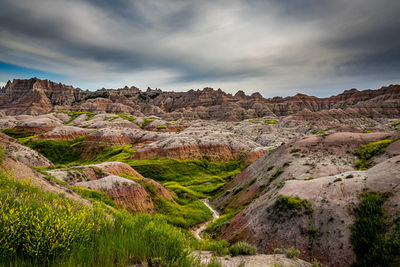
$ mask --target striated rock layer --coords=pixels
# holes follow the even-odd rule
[[[347,90],[341,94],[325,98],[319,98],[302,94],[284,98],[280,97],[265,99],[259,93],[255,93],[250,96],[245,95],[243,91],[239,91],[234,95],[226,93],[219,89],[205,88],[201,90],[191,90],[187,92],[164,92],[158,89],[142,91],[135,87],[116,89],[103,89],[93,92],[54,82],[33,78],[28,80],[22,80],[16,79],[7,83],[5,87],[0,90],[0,110],[8,115],[28,114],[35,115],[46,113],[57,110],[67,110],[108,113],[125,113],[139,116],[146,115],[154,115],[167,119],[213,119],[235,121],[256,117],[273,116],[292,116],[297,119],[312,120],[323,118],[338,119],[365,116],[392,117],[400,116],[400,85],[392,85],[376,90],[359,91],[355,89]]]

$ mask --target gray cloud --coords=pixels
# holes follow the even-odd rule
[[[365,88],[400,80],[398,75],[400,68],[400,18],[397,14],[400,9],[400,2],[396,0],[354,0],[350,1],[306,0],[201,1],[123,0],[110,1],[102,0],[0,0],[0,61],[49,72],[66,75],[66,80],[80,86],[120,86],[124,83],[178,90],[209,86],[220,87],[231,92],[241,89],[249,92],[260,91],[267,96],[292,94],[299,91],[313,93],[321,96],[332,94],[351,87]]]

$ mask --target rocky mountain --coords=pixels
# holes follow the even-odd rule
[[[364,116],[395,117],[400,114],[400,85],[392,85],[376,90],[359,91],[355,89],[347,90],[341,94],[326,98],[319,98],[302,94],[284,98],[280,97],[265,99],[258,92],[248,96],[243,91],[239,91],[234,95],[226,93],[219,89],[205,88],[201,90],[191,90],[187,92],[165,92],[158,89],[149,89],[142,91],[135,87],[126,87],[119,89],[103,89],[95,91],[90,91],[46,80],[34,78],[27,80],[15,79],[0,90],[0,110],[8,115],[18,115],[22,114],[37,115],[59,110],[68,110],[89,112],[133,114],[137,116],[154,115],[168,120],[177,119],[213,119],[229,121],[236,121],[251,118],[269,116],[275,117],[292,116],[297,119],[312,120],[323,118],[334,119],[348,118]]]

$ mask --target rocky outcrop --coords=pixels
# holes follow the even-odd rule
[[[388,138],[394,139],[400,136],[399,132],[379,132],[371,133],[349,132],[340,132],[340,130],[351,130],[347,126],[289,142],[264,156],[248,167],[225,186],[224,191],[212,203],[219,208],[228,210],[248,205],[244,210],[231,219],[230,223],[223,226],[219,231],[220,237],[232,242],[245,240],[257,246],[260,252],[272,253],[275,248],[285,250],[294,245],[301,250],[302,258],[311,261],[315,259],[328,266],[349,266],[356,259],[349,240],[350,228],[355,219],[353,209],[357,204],[361,193],[370,190],[381,192],[389,191],[393,193],[389,201],[388,207],[397,207],[391,205],[400,199],[400,194],[397,188],[400,182],[400,140],[388,146],[384,153],[374,158],[375,166],[365,171],[357,171],[353,166],[357,159],[353,152],[365,144]],[[273,207],[279,195],[290,196],[297,196],[309,202],[313,212],[279,212]],[[387,212],[391,216],[399,212],[398,208],[388,208]]]
[[[50,130],[36,136],[34,139],[43,139],[62,140],[72,140],[81,137],[89,135],[93,130],[71,126],[67,126],[61,125],[63,126],[58,126],[53,128]]]
[[[201,90],[191,90],[187,92],[165,92],[158,89],[142,91],[135,87],[116,89],[103,89],[93,92],[49,81],[33,78],[28,80],[17,80],[10,81],[0,91],[0,110],[8,115],[27,114],[35,115],[58,110],[67,110],[109,113],[127,113],[139,116],[148,115],[155,115],[169,120],[178,119],[215,119],[229,121],[236,121],[249,118],[269,116],[287,116],[292,115],[298,119],[314,120],[318,118],[341,119],[351,117],[365,117],[369,116],[384,117],[395,117],[400,115],[400,85],[393,85],[376,90],[359,91],[355,89],[345,91],[341,94],[326,98],[319,98],[302,94],[284,98],[280,97],[265,99],[258,92],[249,96],[240,91],[234,95],[225,93],[220,89],[205,88]]]
[[[263,194],[245,209],[233,218],[228,226],[223,229],[221,237],[233,242],[237,240],[245,240],[256,245],[262,251],[270,253],[276,248],[286,249],[295,245],[301,252],[302,258],[311,261],[316,259],[327,266],[349,266],[356,259],[350,241],[350,226],[354,224],[355,217],[352,211],[357,204],[361,193],[370,190],[381,192],[392,192],[385,209],[389,217],[397,216],[398,210],[396,203],[400,200],[400,194],[397,188],[400,181],[400,156],[396,156],[383,162],[366,171],[353,171],[306,181],[302,180],[288,180],[281,189],[277,189],[273,194]],[[312,213],[286,211],[286,213],[279,213],[274,206],[279,195],[288,196],[295,196],[308,201],[311,205]]]
[[[119,162],[104,162],[104,163],[89,165],[69,167],[45,171],[50,175],[65,182],[70,185],[75,186],[102,191],[112,198],[120,207],[133,213],[142,212],[153,212],[157,209],[157,205],[154,200],[161,197],[172,201],[175,194],[167,190],[160,184],[151,179],[145,178],[130,166],[125,163]],[[150,191],[148,188],[152,188]]]
[[[134,159],[150,159],[155,157],[159,157],[181,159],[202,159],[206,158],[212,161],[228,161],[238,159],[241,154],[245,154],[252,149],[260,146],[261,145],[243,136],[231,134],[232,132],[210,125],[207,127],[190,127],[182,132],[152,143],[138,149],[132,157]],[[252,160],[258,155],[254,154],[249,160]]]
[[[29,148],[18,143],[13,139],[2,133],[0,133],[0,146],[7,151],[7,155],[12,158],[30,167],[37,167],[52,166],[53,164],[46,158],[37,152]]]

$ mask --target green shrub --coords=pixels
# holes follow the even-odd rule
[[[156,126],[157,131],[158,130],[165,129],[168,127],[164,126]]]
[[[333,181],[335,182],[339,182],[343,180],[342,178],[337,178]]]
[[[290,153],[296,153],[301,151],[301,149],[297,148],[295,148],[291,150]]]
[[[229,248],[229,252],[232,256],[243,255],[253,255],[257,254],[257,249],[255,246],[251,245],[246,242],[242,241],[240,241],[236,243]]]
[[[204,250],[208,250],[213,251],[213,254],[219,256],[227,255],[229,253],[229,249],[228,248],[229,244],[227,241],[223,240],[204,240],[201,248]]]
[[[399,221],[391,223],[392,222],[386,220],[385,212],[383,206],[385,202],[389,197],[390,193],[380,193],[372,191],[372,192],[363,193],[361,196],[360,202],[357,208],[355,208],[356,216],[355,222],[351,229],[350,241],[352,244],[358,260],[352,265],[356,266],[400,266],[400,223]],[[390,224],[394,224],[392,228]]]
[[[254,184],[257,180],[257,178],[252,178],[250,182],[249,181],[249,185],[250,185]]]
[[[290,258],[294,258],[299,256],[300,255],[300,251],[293,246],[289,248],[286,254],[287,257]]]
[[[400,121],[396,121],[398,122],[395,122],[391,125],[395,127],[399,125],[400,125]]]
[[[144,119],[144,121],[141,127],[143,129],[147,126],[152,122],[157,119],[153,118],[151,118],[147,119],[148,118]]]
[[[312,212],[311,204],[308,200],[299,198],[298,196],[292,197],[294,196],[289,196],[279,195],[276,201],[273,205],[274,209],[280,212],[290,212],[295,213],[300,212],[304,210],[306,214],[311,214]]]
[[[354,153],[358,158],[357,163],[356,161],[355,167],[360,170],[364,170],[369,168],[372,164],[371,159],[375,156],[381,154],[385,151],[386,147],[388,146],[396,140],[388,139],[384,139],[386,140],[381,140],[376,142],[372,142],[365,145],[361,146],[361,148]]]
[[[273,252],[275,254],[281,254],[282,253],[280,248],[275,248]]]

